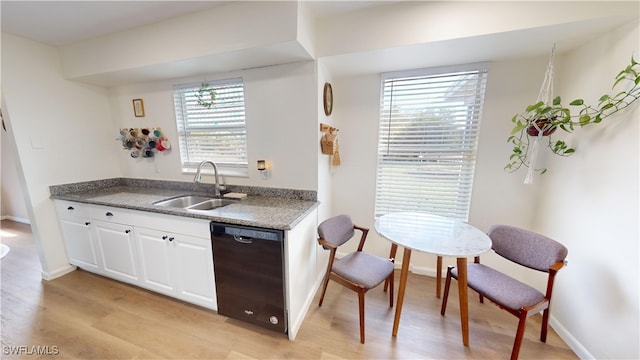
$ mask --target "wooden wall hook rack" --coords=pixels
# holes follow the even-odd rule
[[[340,130],[336,128],[323,123],[321,123],[320,126],[320,130],[321,132],[329,134],[330,134]]]

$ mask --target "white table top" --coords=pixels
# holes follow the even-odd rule
[[[375,223],[375,229],[381,236],[398,245],[410,249],[434,254],[442,256],[460,257],[475,256],[486,252],[491,249],[492,242],[484,232],[466,223],[453,219],[425,213],[409,212],[387,214],[378,218]]]

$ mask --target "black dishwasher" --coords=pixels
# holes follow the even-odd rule
[[[278,230],[211,222],[210,226],[212,240],[216,290],[217,295],[218,313],[227,317],[243,321],[273,330],[286,333],[287,325],[284,296],[283,231]]]

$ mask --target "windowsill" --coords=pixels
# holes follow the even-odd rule
[[[250,177],[249,176],[248,171],[244,170],[236,169],[218,169],[218,176],[220,177],[224,176],[225,177],[246,178]],[[182,175],[190,175],[195,176],[197,169],[187,168],[182,168]],[[201,175],[213,177],[215,175],[213,170],[209,168],[201,170]]]

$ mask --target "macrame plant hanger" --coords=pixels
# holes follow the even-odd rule
[[[546,104],[550,104],[552,99],[553,87],[553,65],[556,46],[554,42],[546,71],[544,80],[540,89],[536,103],[542,101]],[[533,140],[533,144],[530,151],[530,161],[526,177],[525,176],[524,184],[532,184],[535,171],[535,166],[539,151],[540,142],[542,141],[543,133],[543,129],[540,128],[535,120],[532,125],[537,131],[537,135]]]

